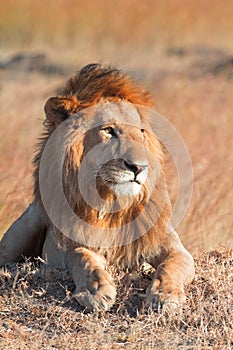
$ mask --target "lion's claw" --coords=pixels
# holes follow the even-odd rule
[[[73,296],[78,302],[78,303],[87,308],[87,310],[100,312],[98,311],[106,311],[110,309],[114,303],[115,302],[116,294],[116,290],[114,286],[110,285],[105,285],[103,291],[99,290],[97,290],[94,294],[92,293],[88,290],[77,292],[75,292]]]
[[[185,296],[183,292],[183,291],[178,290],[174,290],[167,292],[161,289],[154,291],[150,288],[149,287],[147,291],[146,302],[146,306],[151,308],[153,311],[157,311],[162,310],[163,312],[167,312],[170,313],[176,311],[174,312],[181,310],[182,305],[185,300]]]

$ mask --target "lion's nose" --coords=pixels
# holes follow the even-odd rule
[[[133,162],[128,160],[124,160],[124,164],[126,168],[133,172],[135,175],[136,176],[140,173],[146,168],[149,166],[146,164],[137,164]]]

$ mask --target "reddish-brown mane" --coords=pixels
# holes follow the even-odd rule
[[[100,103],[125,101],[137,105],[149,107],[153,104],[150,93],[137,86],[135,82],[116,68],[110,67],[103,67],[96,64],[86,66],[67,81],[66,87],[60,92],[58,97],[62,100],[61,104],[53,106],[54,110],[62,113],[66,117],[78,112],[83,109]],[[151,206],[149,212],[144,214],[142,222],[136,228],[140,232],[143,228],[146,222],[153,221],[153,211],[158,203],[160,196],[163,208],[160,216],[155,225],[145,234],[130,244],[124,245],[109,249],[103,252],[107,258],[114,265],[130,267],[132,263],[139,263],[138,259],[154,253],[154,247],[158,247],[159,250],[163,240],[170,214],[170,203],[164,201],[166,189],[158,184],[157,188],[151,199]],[[98,211],[88,207],[81,197],[78,189],[75,184],[75,180],[71,175],[73,171],[68,171],[68,175],[66,180],[67,188],[65,189],[66,195],[71,206],[76,213],[97,227],[113,227],[120,226],[130,221],[130,217],[136,215],[135,212],[141,212],[142,203],[138,202],[134,202],[130,208],[121,213],[120,218],[116,215],[107,215],[103,221],[98,219]],[[45,132],[40,143],[38,154],[35,159],[35,171],[34,175],[35,183],[35,196],[40,201],[39,186],[39,168],[40,160],[43,150],[48,139],[56,126],[52,121],[48,120],[45,123]],[[163,169],[162,158],[162,151],[158,140],[152,135],[148,135],[150,151],[158,157],[158,161]],[[63,242],[65,248],[73,245],[62,235],[58,233],[58,239]],[[148,122],[147,116],[141,115],[141,119]],[[75,158],[71,147],[70,160]],[[76,156],[80,157],[80,152],[76,152]],[[69,193],[71,187],[75,193]],[[84,145],[80,145],[81,151]],[[129,233],[133,237],[135,233]],[[72,167],[72,160],[69,165]],[[160,175],[163,176],[163,170]]]
[[[128,101],[132,103],[149,107],[153,105],[151,94],[140,87],[128,76],[116,68],[110,66],[104,67],[98,64],[90,64],[75,74],[75,76],[70,78],[67,83],[65,89],[61,91],[61,96],[76,99],[76,106],[77,110],[89,107],[99,103],[104,100],[115,102],[123,100]]]

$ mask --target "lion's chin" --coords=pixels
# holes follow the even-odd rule
[[[142,185],[136,182],[132,182],[134,181],[130,182],[114,183],[111,183],[110,188],[114,194],[118,197],[125,197],[130,198],[138,196],[142,190]]]

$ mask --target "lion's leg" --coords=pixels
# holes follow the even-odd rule
[[[56,228],[55,230],[53,226],[50,226],[47,231],[45,240],[43,245],[42,254],[42,258],[47,261],[50,266],[51,267],[61,269],[65,269],[67,268],[66,263],[66,252],[62,247],[59,243],[58,245],[59,240],[56,234]]]
[[[155,273],[152,281],[147,290],[147,295],[146,302],[147,306],[152,306],[152,308],[157,309],[165,306],[165,309],[177,308],[177,306],[181,306],[183,301],[185,300],[184,285],[190,283],[194,276],[194,262],[192,257],[190,253],[183,247],[180,241],[180,249],[172,248],[169,253],[164,260],[157,267],[155,262],[153,265],[153,260],[149,262],[157,269]]]
[[[8,230],[3,237],[0,243],[0,267],[10,262],[18,261],[22,255],[29,256],[37,256],[41,254],[42,245],[44,240],[45,232],[46,228],[44,220],[42,219],[41,210],[40,206],[34,201],[26,210],[21,217],[16,220]]]
[[[85,248],[80,247],[72,251],[67,254],[67,262],[68,268],[73,278],[76,288],[74,296],[79,303],[87,308],[87,309],[97,311],[105,311],[111,308],[115,300],[116,294],[116,289],[113,281],[110,275],[105,269],[105,259],[101,256]]]

